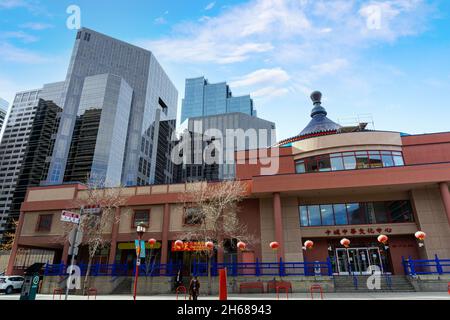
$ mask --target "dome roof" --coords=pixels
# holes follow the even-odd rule
[[[327,113],[324,107],[321,106],[321,99],[322,95],[320,91],[316,91],[311,94],[311,99],[313,102],[314,106],[311,112],[312,119],[306,127],[300,132],[299,136],[303,136],[311,134],[330,131],[334,131],[339,129],[342,127],[328,118],[326,117]]]

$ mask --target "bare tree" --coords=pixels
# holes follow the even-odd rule
[[[81,216],[79,230],[83,233],[82,244],[88,246],[88,262],[87,269],[83,284],[83,293],[87,286],[93,259],[98,251],[109,246],[111,239],[106,236],[111,230],[113,224],[118,223],[120,218],[115,216],[116,209],[125,204],[127,197],[123,194],[124,187],[107,188],[103,188],[102,184],[86,183],[87,189],[82,192],[82,196],[74,200],[73,207],[78,208],[99,206],[97,212],[84,211]],[[72,224],[66,223],[65,241],[68,235],[73,226]]]
[[[216,250],[224,250],[224,239],[234,239],[245,242],[248,245],[254,244],[256,241],[254,236],[247,231],[247,226],[241,222],[238,216],[239,208],[239,204],[245,196],[247,191],[245,183],[238,181],[226,181],[218,183],[190,183],[186,185],[186,191],[181,195],[185,210],[185,218],[189,219],[192,225],[187,231],[180,235],[182,239],[187,241],[214,242]],[[208,257],[208,293],[211,294],[211,274],[210,269],[211,261],[214,251],[204,247],[203,252]]]

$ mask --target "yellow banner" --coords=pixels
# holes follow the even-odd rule
[[[133,243],[119,243],[118,245],[118,249],[123,250],[135,250],[135,244]],[[145,248],[148,249],[159,249],[161,248],[161,244],[160,242],[156,242],[152,247],[147,241],[145,244]]]

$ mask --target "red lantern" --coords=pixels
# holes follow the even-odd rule
[[[245,251],[246,245],[244,242],[240,241],[237,243],[237,246],[239,249],[243,251],[244,249]]]
[[[382,234],[380,235],[379,235],[377,239],[378,241],[379,242],[385,244],[387,243],[388,239],[388,237],[386,235]]]
[[[148,240],[148,242],[152,248],[155,244],[156,244],[157,240],[153,238],[152,238]]]
[[[314,242],[310,240],[308,240],[304,242],[304,247],[307,249],[312,249],[314,244]]]
[[[276,242],[271,242],[269,246],[270,246],[271,249],[276,250],[279,248],[279,243],[275,241]]]
[[[422,231],[417,231],[415,234],[415,236],[418,240],[423,241],[425,239],[426,235],[426,233]]]
[[[344,239],[341,239],[340,244],[347,248],[348,248],[350,244],[350,240],[346,238],[342,238]]]
[[[176,240],[175,243],[176,248],[178,249],[182,249],[184,244],[183,241],[179,240]]]
[[[209,250],[213,250],[214,246],[214,243],[210,241],[207,241],[205,244],[205,245],[208,249]]]

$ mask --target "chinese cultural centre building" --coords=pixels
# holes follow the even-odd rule
[[[352,127],[342,127],[328,118],[325,108],[321,106],[321,94],[316,92],[311,95],[314,103],[311,121],[299,135],[283,141],[269,149],[236,152],[236,177],[247,185],[248,192],[240,205],[239,217],[259,242],[241,251],[236,249],[236,239],[229,239],[224,251],[217,254],[217,261],[251,262],[255,261],[272,262],[282,260],[286,262],[319,261],[331,261],[334,274],[365,273],[372,264],[378,266],[386,273],[404,275],[402,257],[416,259],[450,258],[450,132],[412,135],[395,132],[369,130],[362,124]],[[115,212],[120,221],[112,224],[109,232],[104,236],[110,238],[111,246],[100,253],[96,258],[101,264],[128,263],[132,266],[135,256],[134,244],[136,223],[147,222],[148,228],[142,239],[157,239],[158,260],[162,263],[181,259],[186,263],[187,256],[196,250],[196,243],[190,245],[181,253],[173,245],[179,234],[192,227],[179,196],[188,188],[205,186],[201,183],[125,187],[128,201]],[[13,273],[30,264],[29,257],[38,257],[51,263],[69,263],[69,243],[60,239],[64,229],[60,218],[62,210],[73,210],[74,199],[81,198],[86,194],[86,187],[80,183],[55,186],[30,188],[22,205],[16,236],[7,273]],[[419,229],[427,235],[421,247],[414,235]],[[376,238],[382,234],[388,237],[386,245],[380,244]],[[305,249],[303,243],[308,240],[314,241],[313,249]],[[277,251],[272,250],[269,245],[273,241],[280,243]],[[340,245],[343,237],[350,241],[348,246]],[[276,171],[267,169],[275,166]]]

